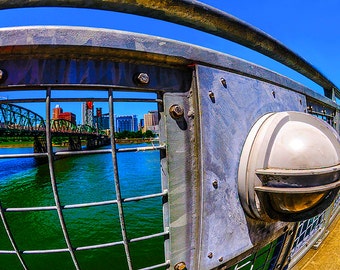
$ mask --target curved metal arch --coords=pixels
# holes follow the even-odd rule
[[[158,0],[98,0],[89,1],[67,0],[37,0],[33,1],[27,0],[0,0],[0,9],[7,9],[12,8],[52,6],[87,8],[115,11],[145,16],[175,23],[196,29],[233,41],[265,55],[293,69],[315,82],[324,88],[326,97],[332,98],[332,91],[336,96],[340,97],[340,92],[334,83],[332,82],[313,66],[304,59],[275,39],[262,31],[224,12],[199,2],[186,0],[179,1],[171,0],[158,1]]]
[[[40,130],[45,128],[45,123],[44,118],[32,111],[23,107],[10,103],[4,103],[0,105],[0,121],[4,126],[9,127],[14,127],[23,129]]]
[[[69,121],[65,119],[52,119],[50,125],[52,133],[53,132],[57,132],[74,133],[79,133],[79,130],[76,125]]]
[[[80,133],[90,133],[92,134],[97,133],[97,130],[94,128],[88,125],[82,125],[78,126],[78,129]]]

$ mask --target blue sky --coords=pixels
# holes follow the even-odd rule
[[[203,2],[222,10],[266,32],[306,59],[338,86],[340,86],[339,66],[340,60],[340,55],[338,51],[340,47],[340,29],[338,19],[338,13],[340,9],[340,0],[315,0],[311,1],[303,0],[270,1],[266,0],[251,1],[247,0],[204,0]],[[0,27],[34,25],[57,25],[86,26],[131,31],[169,38],[199,45],[239,57],[263,66],[290,77],[304,84],[318,92],[322,92],[321,88],[302,76],[284,67],[280,64],[248,49],[228,41],[185,27],[131,15],[105,11],[83,9],[61,8],[25,8],[21,9],[0,10]],[[135,114],[142,116],[147,110],[152,108],[147,107],[125,106],[125,108],[117,106],[116,113],[121,114]],[[79,120],[80,107],[76,112]]]

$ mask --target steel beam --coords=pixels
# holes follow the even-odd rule
[[[47,7],[51,6],[87,8],[115,11],[145,16],[175,23],[186,26],[206,32],[240,44],[265,55],[295,70],[313,81],[325,89],[325,95],[330,98],[340,97],[340,92],[336,85],[327,78],[313,66],[304,59],[275,39],[262,31],[224,12],[199,2],[187,0],[178,1],[174,0],[141,0],[137,1],[133,0],[95,0],[91,1],[67,0],[6,0],[0,0],[0,9],[18,8],[27,7]]]

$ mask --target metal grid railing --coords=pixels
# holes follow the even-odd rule
[[[290,255],[291,260],[290,265],[292,266],[296,264],[312,247],[317,248],[328,233],[327,229],[328,227],[336,216],[338,214],[340,206],[339,199],[340,195],[338,193],[338,196],[334,203],[327,209],[320,214],[314,217],[299,223],[298,230],[294,240],[294,244],[291,250]]]
[[[273,241],[263,248],[247,257],[233,266],[228,269],[230,270],[255,270],[274,269],[277,260],[283,245],[284,244],[285,234],[280,236],[280,237]]]
[[[333,207],[331,211],[329,224],[330,223],[333,221],[340,211],[340,192],[339,192],[336,199],[335,200],[333,204]]]
[[[324,211],[324,212],[310,219],[300,222],[299,225],[297,234],[295,238],[293,247],[291,252],[292,256],[308,243],[309,243],[316,233],[320,231],[324,224],[326,216],[326,211]]]
[[[168,192],[164,183],[159,183],[162,188],[161,192],[144,195],[128,197],[123,197],[118,160],[118,153],[124,154],[128,152],[145,151],[165,151],[165,145],[139,147],[121,148],[117,149],[115,137],[114,120],[114,102],[153,102],[158,103],[162,101],[155,99],[135,99],[133,98],[113,99],[113,89],[107,89],[108,96],[107,100],[102,98],[98,99],[91,98],[92,101],[108,102],[110,122],[110,129],[111,149],[106,149],[71,151],[54,151],[52,144],[52,134],[50,128],[46,128],[46,135],[47,151],[44,153],[28,153],[4,154],[0,155],[0,159],[8,159],[45,158],[48,162],[48,171],[54,200],[54,204],[45,206],[15,207],[7,207],[2,204],[0,199],[0,214],[3,226],[12,248],[0,250],[0,256],[4,255],[15,254],[20,263],[22,269],[32,269],[26,261],[27,255],[36,256],[40,256],[44,254],[68,253],[71,259],[75,269],[82,269],[82,265],[79,260],[78,253],[82,251],[104,249],[109,247],[124,246],[125,262],[128,269],[157,269],[169,266],[168,255],[165,253],[165,260],[150,266],[134,267],[131,245],[135,243],[146,241],[157,238],[164,238],[165,242],[169,237],[169,233],[166,214],[167,200]],[[56,159],[74,156],[106,155],[111,154],[113,173],[113,180],[116,199],[93,201],[84,203],[64,204],[62,201],[59,188],[58,178],[55,173]],[[73,243],[72,236],[70,229],[70,224],[65,215],[69,210],[95,208],[93,207],[116,206],[118,211],[118,216],[120,227],[120,240],[104,242],[98,244],[94,244],[78,246]],[[63,248],[28,249],[23,248],[21,244],[16,241],[16,231],[11,229],[12,223],[8,221],[8,215],[15,213],[21,214],[47,211],[55,211],[57,214],[65,245]],[[130,211],[127,215],[125,208],[130,203],[143,201],[153,203],[155,198],[160,198],[162,206],[163,217],[161,222],[163,225],[163,231],[155,232],[147,235],[130,237],[127,230]],[[46,126],[50,127],[51,101],[65,102],[86,101],[88,98],[78,99],[71,98],[59,99],[52,99],[51,96],[52,91],[50,87],[46,91]],[[16,102],[27,102],[27,100],[16,100]],[[29,102],[37,102],[38,100],[30,99]],[[14,102],[11,100],[5,100],[4,102]],[[140,213],[142,217],[145,213]],[[167,249],[163,244],[163,249]]]

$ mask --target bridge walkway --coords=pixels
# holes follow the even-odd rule
[[[318,249],[310,249],[308,253],[291,269],[294,270],[336,270],[340,269],[340,215],[334,221],[329,228],[330,232]]]

